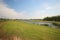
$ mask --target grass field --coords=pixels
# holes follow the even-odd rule
[[[19,37],[23,40],[60,40],[60,29],[52,28],[47,27],[49,26],[42,26],[34,24],[28,23],[26,23],[22,21],[7,21],[5,22],[0,22],[0,38],[3,38],[15,36]]]

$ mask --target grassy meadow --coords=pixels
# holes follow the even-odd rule
[[[13,36],[17,36],[18,37],[22,40],[60,40],[60,29],[55,28],[51,28],[47,26],[43,26],[29,23],[23,22],[25,21],[19,20],[21,21],[8,21],[0,22],[0,38],[4,39],[2,38],[8,38]]]

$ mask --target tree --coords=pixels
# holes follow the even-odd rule
[[[51,21],[60,21],[60,16],[54,16],[50,17],[46,17],[42,20]]]

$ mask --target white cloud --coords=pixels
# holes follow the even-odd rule
[[[56,11],[56,8],[53,7],[52,8],[47,7],[47,9],[43,9],[43,10],[37,10],[33,12],[31,18],[33,19],[34,18],[34,19],[40,19],[40,18],[43,19],[43,18],[48,17],[48,16],[51,17],[51,16],[60,15],[60,11],[57,9],[57,11]],[[58,7],[57,7],[58,8]],[[54,9],[53,9],[54,8]]]
[[[28,12],[28,14],[26,14],[27,12],[26,11],[22,11],[22,12],[16,12],[14,9],[10,8],[8,6],[7,4],[4,3],[3,0],[0,0],[0,19],[2,16],[3,18],[12,18],[12,19],[15,19],[18,18],[18,19],[29,19],[29,18],[33,18],[34,19],[35,18],[35,19],[38,19],[39,18],[40,19],[40,18],[43,18],[47,16],[53,16],[53,15],[57,15],[58,13],[55,11],[57,9],[57,10],[60,10],[60,4],[57,5],[58,4],[52,6],[52,4],[50,5],[48,3],[45,3],[42,5],[42,7],[40,7],[41,9],[36,9],[35,11],[33,10],[33,12],[31,12],[32,15],[28,15],[30,13]],[[37,1],[35,0],[35,1]],[[43,8],[45,8],[43,9]],[[59,12],[60,13],[60,11]],[[16,1],[16,0],[15,1]],[[42,9],[42,10],[41,9]],[[54,13],[55,13],[55,14]]]
[[[52,7],[55,9],[60,9],[60,4],[57,4]]]
[[[42,5],[45,10],[49,10],[53,8],[52,7],[49,3],[43,3]]]
[[[52,9],[51,10],[53,9],[56,10],[56,9],[60,9],[60,3],[52,4],[54,3],[50,4],[52,3],[44,3],[42,4],[43,8],[44,8],[48,10]]]
[[[32,18],[39,19],[41,18],[41,19],[45,17],[50,16],[60,15],[60,3],[53,4],[49,3],[44,3],[40,6],[43,6],[39,8],[41,9],[35,9],[37,10],[33,11],[32,15],[29,17],[31,18],[34,19]]]
[[[46,7],[47,10],[52,9],[51,7]]]
[[[22,14],[24,13],[20,12],[20,13],[17,12],[13,9],[9,8],[7,4],[6,4],[2,1],[0,1],[0,18],[2,17],[5,18],[17,19],[15,18],[20,19],[26,18],[23,16],[26,16]]]
[[[45,15],[43,15],[47,12],[43,10],[37,10],[33,12],[30,18],[35,19],[40,19],[41,17],[41,19],[47,16],[47,14]]]

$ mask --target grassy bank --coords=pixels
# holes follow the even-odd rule
[[[19,37],[23,40],[60,40],[60,29],[56,29],[43,26],[41,26],[34,24],[26,23],[22,21],[5,21],[7,22],[3,22],[1,23],[0,21],[0,38],[6,37],[17,36]]]
[[[54,22],[53,24],[58,25],[56,26],[60,26],[60,22]]]

